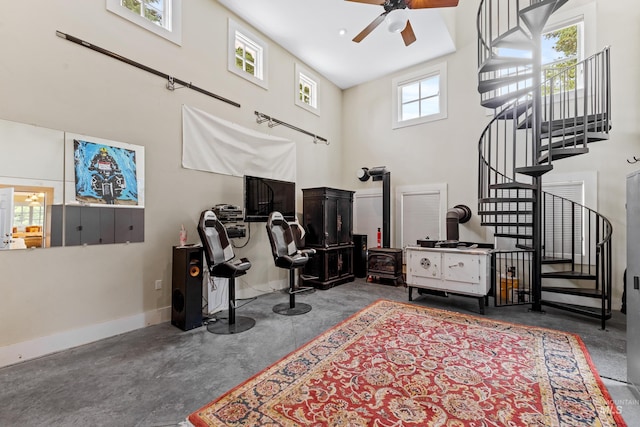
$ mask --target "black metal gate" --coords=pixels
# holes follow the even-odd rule
[[[523,305],[532,303],[531,285],[533,270],[532,262],[534,250],[515,250],[513,251],[496,251],[492,252],[491,262],[492,266],[492,291],[494,298],[494,306],[500,306]]]

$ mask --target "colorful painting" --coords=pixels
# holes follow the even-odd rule
[[[90,204],[122,205],[139,206],[139,198],[136,156],[135,150],[86,141],[74,138],[73,143],[75,182],[75,197],[78,202]]]

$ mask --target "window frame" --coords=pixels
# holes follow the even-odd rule
[[[295,72],[294,93],[294,104],[310,112],[319,116],[320,115],[319,102],[319,80],[317,76],[304,67],[297,63],[295,63],[294,72]],[[309,80],[311,84],[312,89],[310,97],[312,101],[310,104],[300,100],[300,85],[303,80]]]
[[[121,0],[106,0],[106,9],[111,12],[175,44],[182,45],[182,0],[160,0],[165,2],[165,26],[159,25],[140,15],[134,12],[122,5]]]
[[[583,15],[577,15],[570,18],[555,22],[546,26],[541,35],[541,43],[542,45],[545,34],[562,29],[574,26],[577,26],[577,45],[575,58],[569,58],[562,60],[557,60],[552,62],[546,63],[543,62],[540,64],[542,73],[542,81],[546,81],[546,71],[552,63],[564,62],[571,59],[575,59],[576,64],[578,64],[585,59],[585,21]],[[576,86],[575,88],[576,92],[580,97],[583,93],[583,81],[582,74],[574,76]],[[567,89],[566,92],[569,94],[570,100],[573,96],[574,89]],[[578,72],[583,72],[583,68],[577,68]]]
[[[262,39],[229,17],[228,22],[228,71],[268,91],[268,44]],[[236,65],[236,42],[239,35],[248,44],[256,49],[258,58],[254,58],[255,63],[256,75],[247,72],[239,69]]]
[[[392,129],[396,129],[411,126],[427,123],[439,120],[446,119],[448,115],[447,108],[448,101],[447,100],[447,62],[442,62],[392,79]],[[402,110],[402,88],[414,83],[418,83],[435,76],[439,76],[439,113],[426,115],[406,120],[401,120]]]

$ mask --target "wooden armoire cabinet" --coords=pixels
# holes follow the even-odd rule
[[[305,240],[305,246],[315,248],[317,252],[304,268],[303,273],[304,283],[320,289],[326,289],[350,281],[354,281],[353,264],[353,191],[343,190],[326,187],[303,189],[303,225],[306,231]]]

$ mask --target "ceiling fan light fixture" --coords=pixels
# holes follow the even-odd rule
[[[389,12],[386,17],[386,21],[388,26],[388,31],[392,33],[398,33],[404,30],[406,26],[408,19],[408,9],[404,8],[399,9],[395,9]]]

